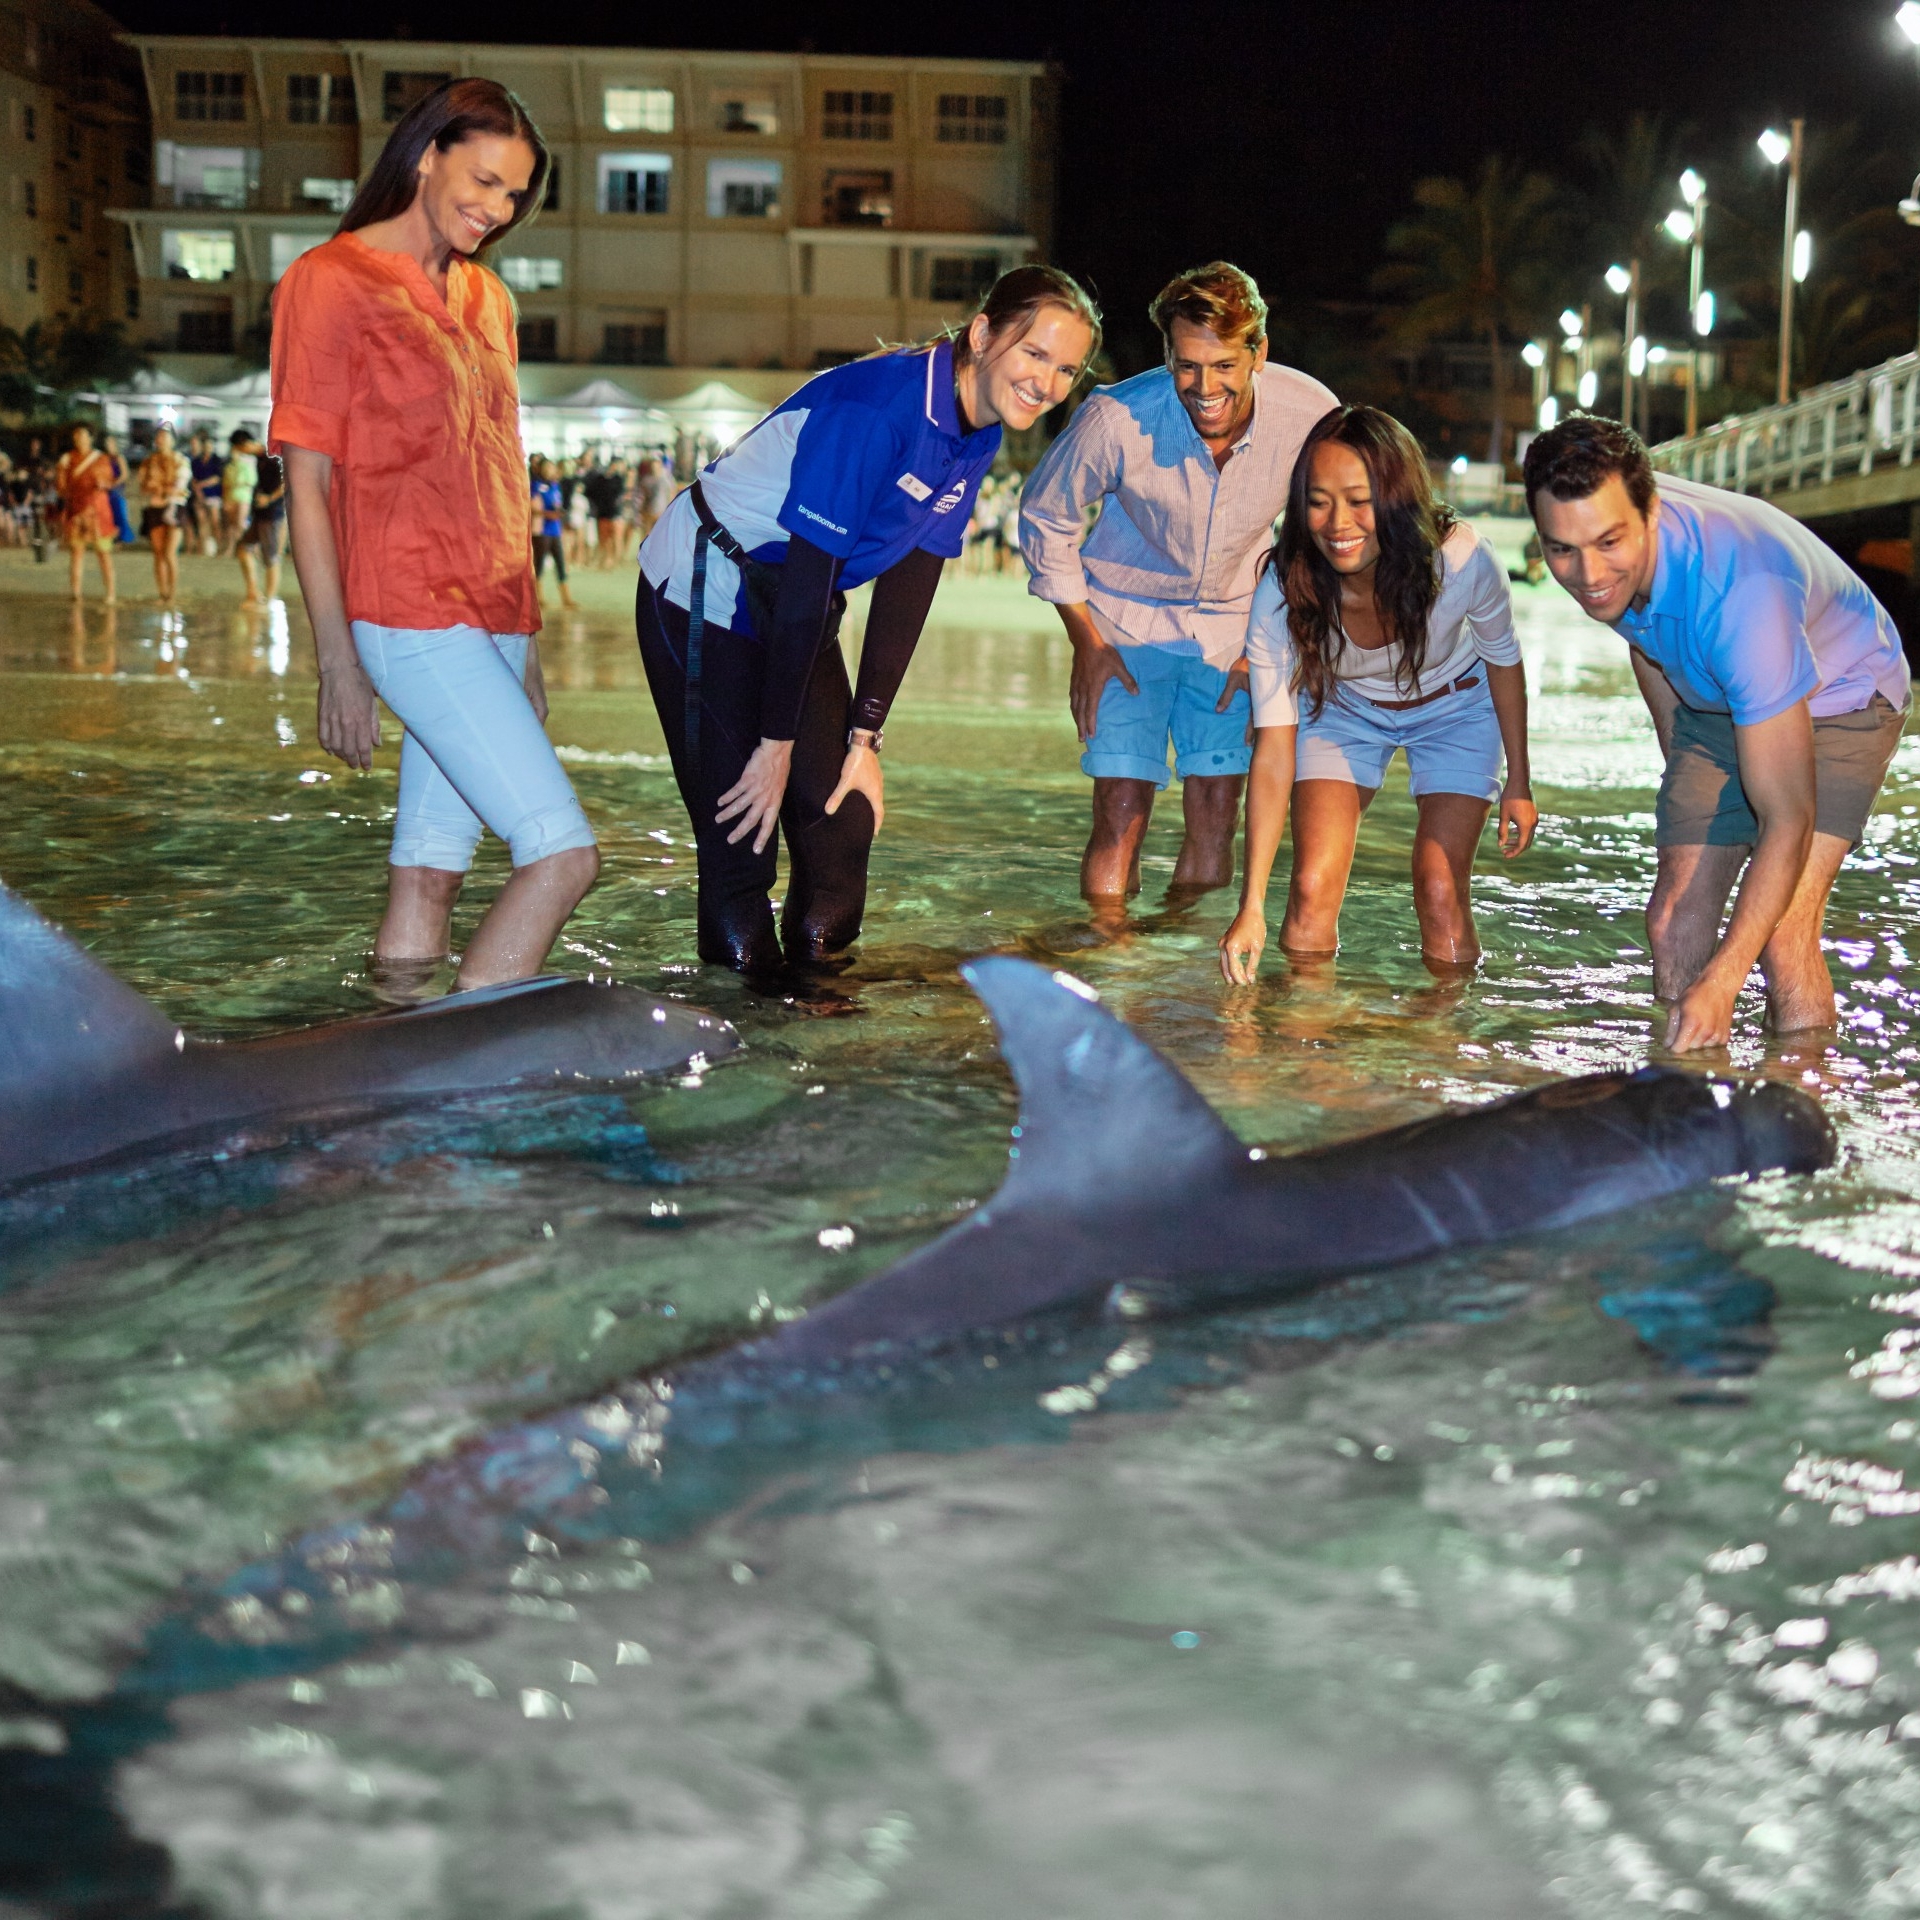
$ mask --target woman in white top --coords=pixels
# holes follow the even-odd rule
[[[1295,466],[1283,530],[1254,596],[1247,641],[1256,741],[1248,795],[1245,875],[1240,910],[1221,942],[1221,966],[1230,982],[1252,982],[1266,938],[1264,894],[1292,800],[1294,858],[1281,946],[1296,958],[1332,954],[1362,816],[1396,751],[1405,749],[1418,816],[1411,871],[1424,960],[1438,974],[1471,968],[1480,953],[1469,901],[1472,862],[1491,808],[1498,801],[1500,851],[1510,859],[1531,844],[1538,818],[1530,793],[1524,680],[1505,572],[1490,546],[1435,498],[1424,455],[1404,426],[1373,407],[1344,406],[1327,413],[1309,434]]]

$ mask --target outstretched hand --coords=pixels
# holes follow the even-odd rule
[[[863,743],[855,742],[846,752],[838,784],[824,806],[824,813],[830,816],[836,813],[842,801],[851,793],[857,792],[865,796],[872,810],[876,838],[884,818],[884,781],[879,755]]]
[[[1264,912],[1258,905],[1242,907],[1219,943],[1221,969],[1229,984],[1250,985],[1256,981],[1258,962],[1267,940],[1267,926]]]
[[[728,844],[734,844],[753,833],[753,853],[762,853],[776,827],[789,775],[794,742],[762,738],[735,785],[722,795],[715,818],[720,825],[739,815],[738,823],[728,837]]]

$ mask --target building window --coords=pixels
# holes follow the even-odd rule
[[[140,290],[137,282],[127,285],[124,295],[125,318],[130,321],[137,321],[140,316]]]
[[[603,95],[603,120],[609,131],[631,131],[672,132],[674,125],[674,95],[669,89],[623,86],[605,88]]]
[[[236,271],[237,253],[235,237],[231,232],[215,230],[166,230],[162,236],[162,261],[166,277],[206,282],[230,279]]]
[[[830,171],[825,175],[822,214],[823,224],[835,226],[891,226],[893,216],[893,175],[885,171]]]
[[[519,292],[529,292],[560,287],[563,283],[563,261],[554,257],[509,256],[494,263],[505,284]]]
[[[29,293],[37,293],[39,289],[39,264],[36,256],[25,257],[24,265],[25,291]]]
[[[944,143],[1005,144],[1008,137],[1009,103],[1007,96],[999,94],[940,94],[937,103],[936,139]]]
[[[80,196],[69,194],[67,204],[67,225],[70,231],[78,233],[84,229],[84,207]]]
[[[527,317],[520,320],[516,328],[518,342],[519,358],[525,362],[552,362],[558,359],[557,320],[552,317]]]
[[[28,143],[37,141],[37,110],[33,105],[23,104],[20,109],[21,138]]]
[[[999,258],[993,254],[935,256],[930,260],[927,297],[936,303],[973,305],[977,303],[998,277]]]
[[[722,99],[716,103],[716,127],[720,133],[771,136],[778,133],[778,115],[776,103],[769,99]]]
[[[306,252],[321,244],[328,236],[321,234],[308,234],[276,232],[270,235],[270,269],[272,282],[277,284],[294,261]]]
[[[352,178],[308,177],[301,179],[298,198],[302,203],[335,212],[345,212],[351,203],[356,191],[356,183]]]
[[[174,109],[176,119],[202,121],[239,121],[245,118],[245,76],[243,72],[181,70],[174,74]]]
[[[124,163],[125,176],[129,186],[143,190],[149,187],[151,180],[151,169],[150,156],[143,146],[133,146],[126,149]]]
[[[779,215],[784,168],[778,161],[714,159],[707,164],[707,212],[710,217],[773,218]]]
[[[542,209],[553,213],[561,208],[561,163],[558,157],[550,157]]]
[[[259,183],[260,154],[258,149],[189,146],[165,141],[155,144],[155,175],[165,200],[182,207],[245,208]]]
[[[661,309],[641,310],[635,319],[604,325],[600,360],[607,364],[635,366],[663,366],[667,364],[667,313]]]
[[[286,117],[290,124],[321,124],[325,100],[325,75],[295,73],[288,75],[286,81],[287,94]]]
[[[177,319],[177,350],[187,353],[230,354],[233,349],[233,325],[231,307],[214,310],[192,310],[180,312]]]
[[[354,81],[349,75],[331,75],[328,79],[326,122],[333,125],[354,125],[357,121],[357,100]]]
[[[37,183],[30,179],[21,181],[21,211],[26,218],[37,218]]]
[[[67,159],[77,161],[82,157],[82,145],[81,132],[78,122],[70,117],[66,123],[65,151]]]
[[[893,137],[894,95],[889,91],[829,91],[824,93],[822,135],[828,139],[890,141]]]
[[[84,301],[85,284],[83,271],[78,268],[70,268],[68,274],[68,293],[70,302],[78,304]]]
[[[672,164],[671,157],[663,154],[602,154],[599,159],[599,204],[603,212],[619,214],[665,214],[669,209],[669,194]]]
[[[398,121],[415,105],[453,76],[445,72],[409,71],[388,71],[383,75],[382,88],[383,119],[390,124]]]

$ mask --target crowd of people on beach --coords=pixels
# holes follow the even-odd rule
[[[621,565],[638,541],[637,644],[697,850],[696,948],[702,960],[770,979],[837,965],[862,928],[871,848],[884,820],[884,727],[945,570],[1023,571],[1062,622],[1092,815],[1079,878],[1097,925],[1124,919],[1157,795],[1179,779],[1183,828],[1170,908],[1241,882],[1219,961],[1228,982],[1251,985],[1269,943],[1266,895],[1283,836],[1293,851],[1277,945],[1297,965],[1332,952],[1365,813],[1402,755],[1416,812],[1409,901],[1427,966],[1459,976],[1481,957],[1471,881],[1490,820],[1499,855],[1520,858],[1536,835],[1526,689],[1506,570],[1485,537],[1437,496],[1428,460],[1404,425],[1268,358],[1267,305],[1249,274],[1221,260],[1173,276],[1152,304],[1163,364],[1086,395],[1024,481],[1006,472],[1002,435],[1031,429],[1076,393],[1101,345],[1101,314],[1070,274],[1038,263],[1003,273],[965,326],[822,371],[685,484],[661,459],[529,459],[521,446],[512,297],[475,258],[539,207],[551,160],[525,104],[495,82],[466,77],[432,90],[399,121],[332,239],[300,256],[276,290],[269,434],[177,449],[164,431],[136,467],[80,428],[44,484],[60,497],[76,593],[91,550],[111,592],[116,490],[135,494],[163,594],[183,538],[235,554],[251,595],[273,591],[287,521],[319,659],[319,742],[352,767],[371,767],[383,703],[404,728],[386,911],[374,941],[375,985],[404,998],[449,959],[451,914],[484,831],[507,843],[514,871],[459,954],[457,990],[534,974],[600,870],[596,835],[544,730],[540,577]],[[1909,675],[1893,620],[1837,554],[1768,502],[1660,474],[1628,426],[1578,413],[1533,440],[1523,466],[1537,565],[1625,646],[1663,756],[1648,934],[1669,1047],[1723,1045],[1756,965],[1779,1030],[1831,1026],[1835,1003],[1820,938],[1829,889],[1863,833],[1910,709]],[[872,583],[856,674],[836,642],[849,590]]]

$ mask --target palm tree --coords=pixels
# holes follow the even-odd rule
[[[1413,192],[1418,214],[1391,229],[1385,245],[1393,259],[1374,275],[1376,289],[1407,301],[1389,327],[1396,339],[1419,344],[1464,336],[1486,341],[1491,363],[1491,417],[1488,459],[1504,465],[1508,339],[1528,337],[1547,308],[1559,257],[1563,224],[1560,191],[1547,175],[1520,171],[1498,155],[1484,160],[1472,184],[1448,176],[1421,179]]]
[[[61,420],[70,412],[72,397],[79,392],[122,384],[150,364],[145,355],[127,341],[120,323],[69,321],[52,326],[36,320],[20,331],[0,326],[0,409],[30,420]]]

